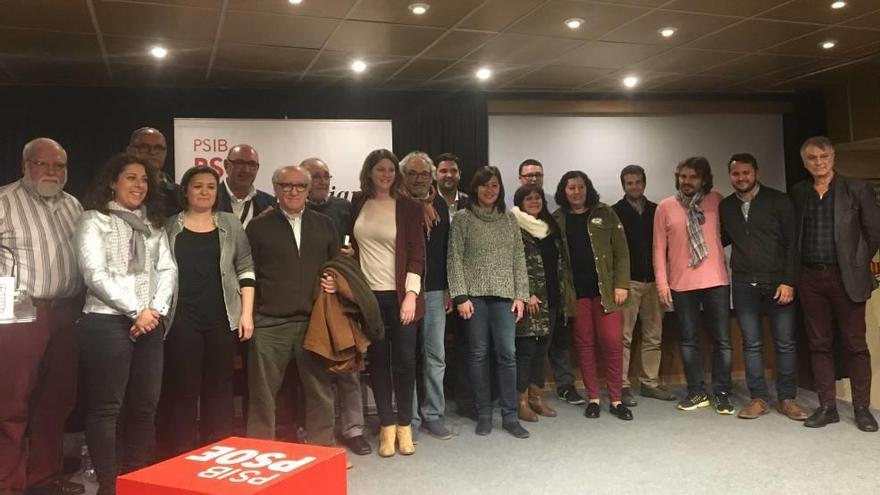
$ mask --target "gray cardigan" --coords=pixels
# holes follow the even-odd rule
[[[255,279],[254,265],[249,242],[239,220],[232,213],[222,212],[214,212],[214,221],[219,231],[220,247],[220,269],[225,307],[231,330],[237,329],[242,310],[240,292],[240,280]],[[183,229],[183,221],[184,211],[168,218],[165,226],[172,255],[174,257],[176,238]],[[173,305],[168,324],[170,331],[177,304],[177,287],[175,286]]]
[[[464,209],[456,212],[450,229],[447,267],[450,296],[459,303],[468,297],[490,296],[527,301],[529,297],[529,285],[522,239],[519,226],[512,212],[498,213]]]

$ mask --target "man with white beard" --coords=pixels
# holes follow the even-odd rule
[[[53,139],[42,137],[28,142],[23,148],[22,179],[0,188],[0,247],[0,275],[10,275],[17,271],[18,287],[32,297],[36,310],[36,319],[32,322],[4,324],[0,332],[0,477],[0,493],[19,493],[79,495],[84,492],[84,486],[62,479],[64,422],[75,405],[78,356],[77,336],[75,323],[82,309],[83,283],[77,267],[73,246],[74,228],[82,212],[81,204],[72,196],[63,191],[67,178],[67,152]]]

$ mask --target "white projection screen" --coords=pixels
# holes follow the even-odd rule
[[[331,184],[331,195],[350,198],[350,192],[360,190],[358,176],[365,157],[370,151],[380,148],[392,149],[392,128],[390,120],[318,120],[300,119],[280,120],[258,119],[216,119],[178,118],[174,120],[175,168],[177,182],[187,170],[194,166],[210,166],[223,175],[223,162],[231,146],[244,143],[250,144],[258,151],[261,165],[255,183],[256,188],[272,194],[271,175],[275,169],[282,166],[299,164],[304,158],[321,157],[330,167],[333,178]]]
[[[535,158],[543,163],[545,175],[544,186],[551,206],[555,206],[552,197],[561,174],[569,170],[580,169],[590,176],[604,203],[613,204],[623,196],[618,173],[626,164],[637,164],[645,168],[647,177],[646,196],[655,202],[674,193],[673,173],[675,165],[686,157],[700,155],[707,157],[711,163],[716,190],[726,196],[732,192],[727,173],[727,161],[733,153],[749,152],[758,159],[761,183],[785,191],[785,177],[782,114],[684,114],[656,116],[552,116],[492,115],[489,119],[489,162],[502,170],[507,197],[511,198],[517,186],[517,167],[525,158]]]

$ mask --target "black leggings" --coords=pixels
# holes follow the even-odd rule
[[[533,384],[543,388],[544,384],[545,372],[544,360],[551,340],[550,335],[539,337],[519,337],[515,338],[517,371],[517,391],[521,393],[525,392],[530,384]]]
[[[373,342],[368,349],[368,369],[381,425],[386,426],[396,425],[405,426],[410,425],[413,415],[412,406],[415,381],[415,362],[417,338],[417,329],[414,323],[404,326],[400,322],[400,305],[395,291],[375,291],[385,328],[385,340]],[[397,403],[397,413],[395,417],[392,404],[392,391]]]

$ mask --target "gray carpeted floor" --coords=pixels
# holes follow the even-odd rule
[[[500,429],[500,417],[496,409],[494,433],[484,438],[473,434],[474,422],[451,414],[447,419],[456,436],[444,442],[420,433],[416,455],[381,458],[375,453],[368,456],[349,456],[355,467],[348,471],[349,495],[435,495],[628,494],[759,494],[782,493],[829,494],[879,493],[880,489],[880,433],[863,433],[854,426],[850,404],[838,403],[842,423],[812,430],[775,412],[751,421],[716,414],[711,408],[690,412],[677,411],[672,403],[637,397],[640,404],[633,409],[635,420],[627,423],[609,415],[604,400],[600,419],[588,419],[583,416],[584,406],[571,406],[553,398],[548,401],[559,413],[558,418],[543,418],[537,423],[523,423],[533,436],[525,440],[516,439]],[[816,404],[815,395],[803,390],[799,402],[811,410]],[[739,387],[735,405],[742,406],[748,398]],[[370,441],[376,447],[375,431],[370,431]],[[89,486],[89,495],[95,492],[95,486]]]

